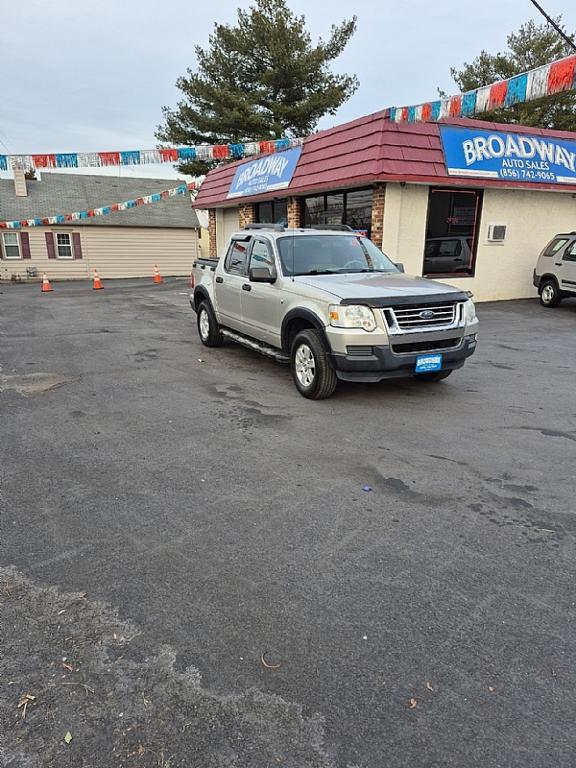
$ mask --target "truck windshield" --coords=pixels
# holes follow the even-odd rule
[[[369,272],[398,272],[397,267],[367,238],[357,235],[300,235],[278,238],[277,242],[284,276],[292,276],[318,274],[335,274]]]

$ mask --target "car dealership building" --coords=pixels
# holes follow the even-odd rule
[[[391,122],[385,110],[313,135],[297,148],[221,166],[208,174],[193,205],[209,211],[209,256],[220,256],[231,233],[249,223],[283,223],[291,227],[345,224],[369,237],[394,261],[403,263],[407,273],[432,277],[472,292],[479,301],[533,297],[532,272],[540,251],[556,233],[576,230],[576,134],[466,119],[450,119],[435,123]]]

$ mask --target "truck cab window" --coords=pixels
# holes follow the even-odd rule
[[[249,268],[268,268],[272,274],[274,271],[274,261],[269,247],[267,243],[261,240],[255,239],[253,245],[250,260]]]
[[[249,245],[249,241],[238,241],[234,240],[230,245],[225,264],[225,271],[226,271],[232,274],[245,275],[247,274],[247,266]]]

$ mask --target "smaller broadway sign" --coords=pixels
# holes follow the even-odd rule
[[[448,126],[440,126],[440,130],[447,172],[451,175],[467,176],[531,182],[559,184],[576,184],[576,142],[536,135],[481,130]]]
[[[288,187],[291,180],[301,153],[301,147],[296,147],[285,151],[265,156],[248,163],[243,164],[238,167],[228,193],[228,198],[256,195]]]

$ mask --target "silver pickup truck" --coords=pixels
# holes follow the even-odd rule
[[[215,347],[229,339],[290,364],[295,384],[302,396],[316,400],[331,396],[338,380],[376,382],[386,378],[414,376],[420,380],[437,381],[447,377],[455,369],[460,368],[476,348],[478,323],[471,295],[452,286],[403,274],[402,265],[394,264],[369,239],[347,228],[321,229],[287,229],[279,225],[249,225],[232,236],[226,251],[219,260],[199,259],[193,264],[191,306],[196,311],[199,336],[204,346]]]

